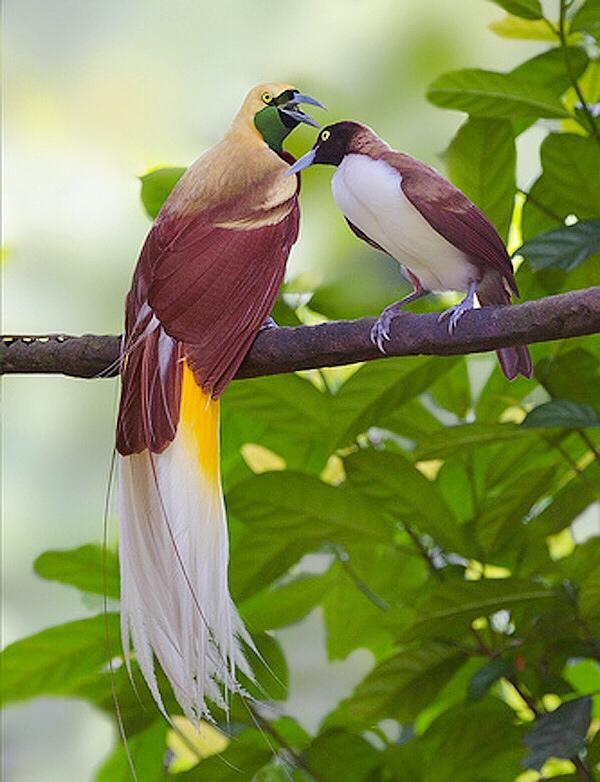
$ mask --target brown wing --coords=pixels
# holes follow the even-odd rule
[[[397,170],[402,178],[401,186],[404,194],[431,226],[448,241],[470,257],[473,263],[485,272],[486,267],[496,269],[507,281],[514,293],[518,296],[518,290],[510,257],[503,242],[493,225],[481,210],[477,207],[458,189],[432,168],[406,154],[386,149],[381,158]]]
[[[383,252],[387,254],[387,251],[383,248],[375,241],[354,224],[346,217],[346,221],[348,225],[354,234],[359,238],[368,244],[375,249],[379,251]]]
[[[121,400],[117,432],[117,448],[122,455],[147,449],[161,452],[174,438],[178,422],[183,358],[187,359],[199,384],[216,396],[220,395],[235,374],[258,331],[273,307],[284,273],[289,252],[298,235],[299,211],[297,195],[282,205],[255,211],[245,220],[246,209],[237,209],[235,204],[187,218],[166,217],[157,221],[151,230],[142,249],[127,301]]]

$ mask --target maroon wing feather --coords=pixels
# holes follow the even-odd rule
[[[518,290],[510,257],[502,240],[493,225],[481,210],[477,207],[458,189],[431,167],[403,153],[386,150],[382,158],[399,172],[402,178],[401,186],[403,193],[434,229],[448,241],[467,255],[485,274],[486,266],[496,269],[507,281],[514,293],[518,296]]]
[[[117,433],[117,450],[124,455],[147,449],[159,453],[173,440],[178,425],[183,359],[187,360],[200,384],[215,397],[219,396],[234,376],[258,331],[271,311],[284,275],[288,254],[298,235],[299,208],[296,194],[287,204],[289,211],[279,222],[255,228],[225,227],[218,225],[245,217],[245,208],[239,212],[232,206],[186,218],[160,216],[150,232],[142,249],[126,304],[126,324],[122,368],[122,388]]]

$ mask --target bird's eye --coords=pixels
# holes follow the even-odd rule
[[[320,137],[323,142],[327,141],[329,138],[331,134],[330,135],[330,131],[326,130],[323,130]]]
[[[262,94],[261,99],[265,104],[269,104],[273,101],[273,96],[268,92],[266,92]]]

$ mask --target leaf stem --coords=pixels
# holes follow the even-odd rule
[[[305,760],[289,743],[270,722],[261,715],[256,708],[249,704],[247,705],[255,721],[263,730],[271,735],[280,746],[290,757],[294,765],[304,771],[316,782],[324,782],[320,776],[315,772]]]
[[[341,546],[334,546],[334,551],[336,558],[340,563],[345,572],[358,589],[372,603],[378,608],[383,611],[387,611],[390,607],[388,603],[373,591],[369,586],[356,572],[350,563],[350,559],[346,551]]]

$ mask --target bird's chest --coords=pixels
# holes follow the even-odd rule
[[[400,174],[383,160],[375,160],[365,155],[347,155],[337,169],[332,180],[333,196],[339,208],[349,220],[419,278],[423,286],[429,290],[466,290],[470,279],[477,275],[466,255],[433,229],[402,192]]]

